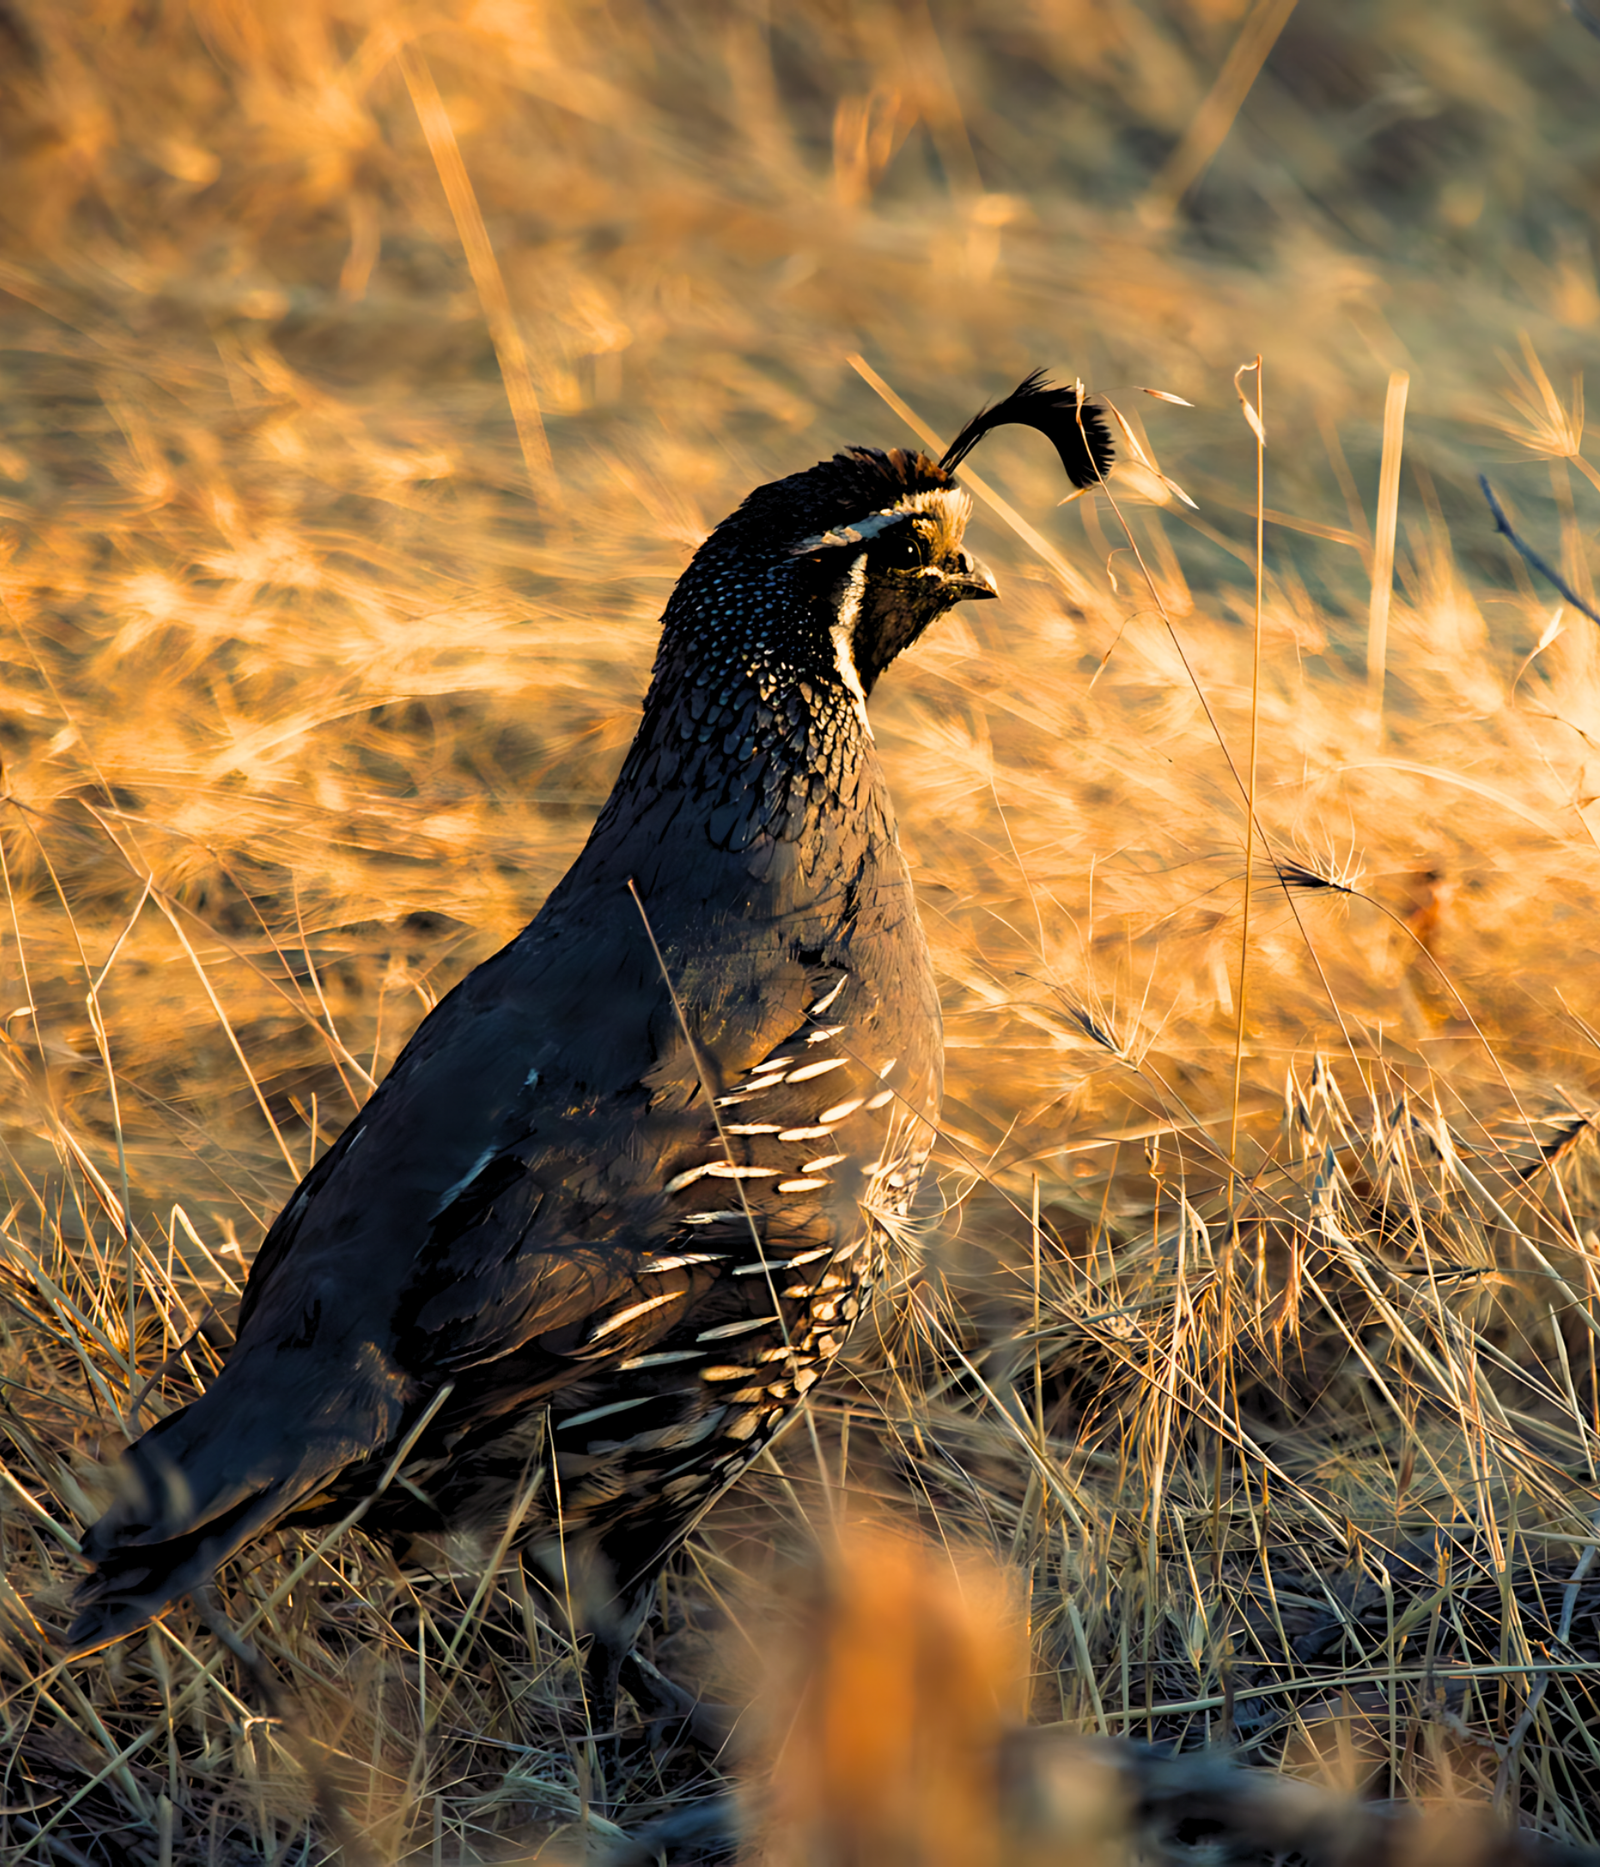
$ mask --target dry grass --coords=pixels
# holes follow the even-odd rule
[[[188,1609],[89,1665],[51,1664],[81,1529],[136,1388],[168,1408],[207,1376],[198,1320],[236,1289],[263,1225],[438,994],[526,920],[574,853],[628,741],[663,599],[698,537],[751,486],[851,441],[907,438],[871,373],[942,431],[1041,361],[1108,392],[1197,513],[1136,464],[1064,512],[1049,451],[1017,436],[990,449],[976,535],[1009,600],[949,622],[888,680],[874,709],[941,974],[951,1055],[943,1170],[915,1304],[863,1342],[803,1433],[717,1510],[667,1594],[658,1658],[731,1694],[787,1595],[771,1566],[835,1516],[890,1507],[1008,1571],[1033,1657],[1034,1718],[1183,1745],[1228,1736],[1303,1775],[1430,1804],[1481,1803],[1568,1842],[1600,1843],[1596,1331],[1600,637],[1506,553],[1475,490],[1485,467],[1520,525],[1592,604],[1600,496],[1576,378],[1600,331],[1591,202],[1600,167],[1600,40],[1545,1],[1073,0],[677,5],[377,0],[9,0],[0,17],[0,530],[5,1218],[0,1254],[1,1844],[18,1861],[315,1860],[310,1761],[376,1858],[446,1862],[535,1846],[596,1796],[568,1652],[511,1567],[463,1547],[408,1570],[360,1536],[265,1544],[224,1578],[226,1606],[285,1682],[284,1723]],[[1405,373],[1406,400],[1380,719],[1366,673],[1386,392]],[[711,1786],[640,1745],[609,1785],[634,1822]],[[1264,355],[1267,539],[1255,683],[1255,448],[1232,378]],[[1242,942],[1251,740],[1255,893]]]

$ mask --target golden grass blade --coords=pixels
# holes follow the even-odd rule
[[[1393,579],[1405,413],[1410,378],[1406,372],[1396,371],[1390,375],[1384,410],[1382,459],[1375,527],[1375,541],[1367,645],[1368,699],[1380,744],[1381,740],[1388,628]]]
[[[1140,217],[1151,226],[1162,227],[1171,219],[1184,195],[1195,185],[1222,146],[1245,99],[1294,10],[1295,0],[1255,0],[1212,88],[1139,205]]]
[[[1256,549],[1249,729],[1246,769],[1246,811],[1244,869],[1234,1053],[1233,1091],[1228,1140],[1228,1196],[1231,1204],[1237,1167],[1238,1128],[1243,1079],[1244,1048],[1248,997],[1248,969],[1253,883],[1264,582],[1265,499],[1264,492],[1266,436],[1264,424],[1264,378],[1262,358],[1258,355],[1252,363],[1235,370],[1234,384],[1256,443],[1257,493],[1256,520]],[[1239,378],[1252,371],[1256,380],[1256,401],[1253,406],[1245,395]]]
[[[499,363],[533,495],[548,512],[560,510],[562,499],[523,338],[449,117],[427,61],[415,44],[404,44],[396,54],[431,153],[462,244]]]
[[[255,1099],[286,1165],[295,1180],[300,1179],[299,1170],[275,1119],[211,980],[183,929],[179,915],[157,894],[157,903],[194,967],[205,994],[245,1075]]]

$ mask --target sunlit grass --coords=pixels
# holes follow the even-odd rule
[[[62,1670],[49,1653],[135,1395],[146,1421],[205,1383],[261,1231],[439,994],[526,921],[577,851],[629,740],[664,598],[700,536],[753,486],[835,449],[951,430],[1038,363],[1111,396],[1143,454],[1065,510],[1049,450],[1019,435],[990,444],[972,537],[1007,600],[952,617],[882,684],[873,713],[942,980],[950,1092],[913,1302],[886,1302],[800,1432],[715,1512],[665,1596],[657,1659],[730,1698],[753,1690],[762,1629],[795,1606],[783,1566],[821,1525],[883,1509],[999,1563],[1031,1651],[1034,1719],[1170,1743],[1235,1738],[1255,1760],[1425,1805],[1476,1801],[1567,1839],[1595,1842],[1596,1177],[1590,1117],[1600,1079],[1600,637],[1494,538],[1477,472],[1587,602],[1600,512],[1580,379],[1600,318],[1588,214],[1600,41],[1508,6],[1326,8],[1202,0],[1010,9],[397,6],[326,0],[147,11],[20,1],[2,16],[0,706],[5,1203],[0,1265],[1,1825],[19,1860],[300,1859],[313,1758],[377,1858],[456,1859],[527,1845],[620,1794],[631,1822],[706,1788],[691,1757],[593,1782],[571,1656],[513,1563],[483,1585],[487,1550],[268,1539],[223,1578],[225,1604],[284,1684],[283,1725],[189,1607],[95,1661]],[[1408,374],[1380,718],[1367,683],[1386,391]],[[1266,549],[1255,682],[1255,446],[1233,375],[1265,357]],[[1256,827],[1248,943],[1243,924],[1250,736]]]

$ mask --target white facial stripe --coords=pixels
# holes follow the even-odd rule
[[[970,497],[962,488],[951,486],[909,494],[893,506],[868,515],[852,525],[834,528],[799,541],[791,548],[794,555],[865,543],[911,515],[922,513],[936,515],[947,529],[958,534],[970,517],[972,506]]]
[[[852,696],[862,725],[871,740],[872,731],[866,710],[866,698],[854,658],[853,639],[865,589],[867,562],[865,552],[855,558],[841,594],[837,618],[831,631],[837,666],[845,686]]]
[[[838,528],[810,536],[792,548],[795,556],[820,549],[830,549],[866,543],[887,529],[902,522],[908,514],[897,508],[872,514],[852,526]]]

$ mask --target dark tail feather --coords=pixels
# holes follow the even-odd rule
[[[277,1486],[243,1500],[230,1511],[191,1530],[157,1542],[138,1541],[87,1550],[97,1559],[96,1572],[80,1585],[73,1600],[80,1610],[64,1637],[63,1647],[67,1657],[83,1657],[139,1629],[184,1595],[209,1582],[217,1567],[280,1517],[286,1509],[281,1487]]]
[[[246,1435],[217,1433],[218,1422],[195,1419],[207,1407],[204,1400],[163,1420],[125,1453],[120,1468],[121,1493],[84,1539],[84,1552],[96,1569],[78,1586],[73,1603],[80,1610],[62,1642],[69,1657],[90,1653],[138,1629],[181,1597],[209,1581],[218,1566],[316,1492],[360,1451],[346,1442],[324,1440],[317,1449],[302,1445],[297,1463],[287,1472],[251,1467]]]

